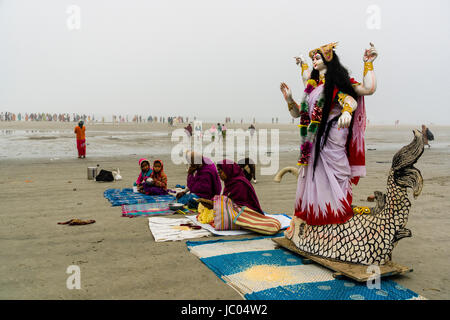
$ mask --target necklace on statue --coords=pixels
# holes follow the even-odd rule
[[[307,99],[309,95],[318,85],[316,81],[310,78],[307,83],[304,96],[300,105],[300,124],[298,125],[300,129],[301,142],[300,147],[300,154],[299,159],[297,165],[302,166],[308,165],[311,152],[314,141],[316,136],[317,130],[322,119],[322,114],[324,103],[324,90],[320,95],[314,104],[312,112],[310,118],[309,114],[310,106]]]

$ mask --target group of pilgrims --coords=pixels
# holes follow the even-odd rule
[[[180,198],[188,193],[196,195],[199,199],[212,200],[217,195],[224,195],[231,199],[238,206],[246,206],[259,213],[264,214],[259,202],[256,192],[250,181],[245,177],[243,169],[239,165],[233,161],[228,159],[222,160],[215,164],[211,159],[191,151],[187,151],[186,156],[189,167],[187,173],[187,186],[184,191],[178,193],[176,198]],[[167,186],[167,176],[164,171],[162,160],[154,160],[152,167],[149,160],[143,158],[138,161],[141,171],[135,183],[139,192],[149,195],[165,195],[169,193]],[[222,188],[221,180],[224,184],[224,188]]]
[[[197,219],[202,223],[207,223],[211,225],[217,230],[234,230],[242,228],[247,229],[263,234],[276,234],[282,227],[278,220],[265,215],[255,190],[251,183],[245,175],[241,166],[231,160],[226,159],[215,163],[210,159],[200,154],[188,150],[185,155],[189,166],[187,173],[187,188],[185,185],[182,191],[178,190],[176,194],[177,202],[185,204],[198,212]],[[167,185],[168,180],[163,168],[163,162],[156,159],[151,167],[149,159],[141,158],[139,164],[141,171],[135,183],[138,192],[148,195],[167,195],[172,190],[168,190]],[[199,216],[208,217],[205,221]]]

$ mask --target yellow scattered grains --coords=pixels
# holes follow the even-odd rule
[[[175,229],[183,231],[189,231],[190,229],[190,227],[186,226],[172,226],[172,229]]]
[[[273,265],[260,265],[251,267],[244,271],[242,275],[249,280],[254,281],[266,281],[273,282],[288,283],[294,279],[293,274],[288,269]]]

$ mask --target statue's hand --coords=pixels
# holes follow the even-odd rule
[[[338,123],[338,128],[348,128],[350,125],[352,118],[351,114],[347,111],[344,111],[340,117],[339,116]]]
[[[302,64],[307,64],[306,61],[306,60],[302,54],[299,55],[301,56],[297,56],[293,58],[296,60],[296,64],[301,67]]]
[[[370,43],[370,48],[365,50],[363,58],[364,63],[365,62],[372,62],[377,58],[378,54],[376,49],[373,44],[374,43]]]
[[[280,86],[280,89],[287,103],[291,103],[293,101],[292,94],[292,93],[289,87],[288,87],[283,81]]]

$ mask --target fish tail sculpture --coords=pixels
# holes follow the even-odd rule
[[[382,265],[391,260],[393,249],[400,239],[411,236],[411,231],[406,228],[411,203],[408,197],[407,188],[412,188],[414,199],[421,193],[423,181],[420,171],[413,166],[423,153],[424,148],[422,135],[418,130],[414,130],[414,140],[408,145],[403,147],[394,155],[387,181],[387,188],[386,195],[379,191],[375,191],[376,206],[371,209],[371,213],[363,215],[356,214],[350,219],[346,223],[314,226],[308,225],[301,219],[294,217],[291,229],[284,234],[302,251],[325,258],[346,262],[368,265]],[[281,169],[277,176],[281,182],[282,174],[290,170]]]
[[[299,173],[298,168],[294,167],[286,167],[282,169],[275,175],[274,180],[276,182],[280,183],[284,175],[289,172],[293,174],[297,178]]]

